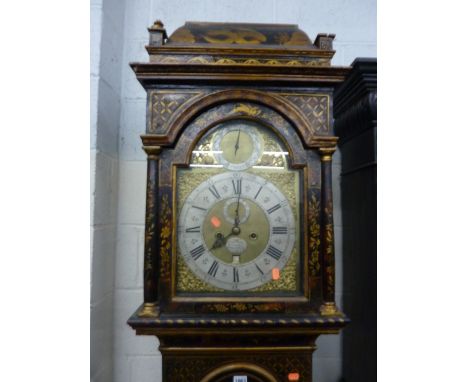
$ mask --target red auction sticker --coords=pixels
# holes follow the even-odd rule
[[[299,381],[299,373],[295,372],[296,373],[289,373],[288,376],[288,380],[291,381]]]
[[[280,276],[280,272],[279,268],[273,268],[272,271],[272,279],[275,280],[279,280]]]
[[[221,226],[221,222],[220,219],[215,216],[214,215],[211,219],[211,224],[216,228],[220,227]]]

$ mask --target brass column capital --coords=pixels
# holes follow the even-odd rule
[[[161,147],[159,146],[143,146],[143,150],[145,151],[148,156],[148,159],[158,159],[159,155],[161,151]]]
[[[323,162],[330,161],[332,160],[332,156],[335,151],[336,151],[336,147],[322,147],[318,149],[321,157],[321,161]]]

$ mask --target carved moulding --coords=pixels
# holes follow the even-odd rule
[[[216,66],[223,65],[258,66],[287,66],[310,67],[329,66],[330,58],[308,58],[310,59],[273,58],[255,59],[247,57],[221,56],[217,57],[206,55],[200,55],[196,56],[190,55],[155,55],[151,56],[151,63],[170,64],[185,64],[208,65],[212,65]]]
[[[295,127],[306,147],[313,148],[332,146],[336,144],[337,138],[333,136],[326,136],[314,134],[316,127],[313,126],[310,119],[296,107],[279,96],[255,90],[245,89],[237,89],[233,90],[224,90],[212,93],[205,96],[199,97],[190,102],[190,108],[186,108],[171,120],[171,127],[163,134],[154,134],[141,136],[145,144],[167,146],[171,146],[186,124],[197,115],[209,109],[218,104],[225,102],[236,102],[240,101],[257,103],[266,106],[275,111]]]

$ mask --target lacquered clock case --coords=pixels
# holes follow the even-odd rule
[[[163,381],[232,381],[235,375],[246,375],[249,381],[282,381],[298,377],[303,381],[310,381],[312,374],[312,356],[317,335],[338,332],[349,321],[335,304],[334,240],[331,162],[338,138],[333,135],[333,90],[346,76],[350,68],[331,66],[333,35],[319,34],[313,43],[296,25],[187,23],[168,38],[162,23],[157,22],[150,28],[149,63],[130,64],[147,93],[147,125],[142,140],[148,159],[146,205],[143,303],[127,322],[140,334],[158,336],[163,357]],[[272,187],[291,207],[294,224],[274,226],[273,220],[265,220],[269,235],[282,233],[294,230],[294,245],[269,249],[273,244],[269,236],[258,255],[252,255],[251,268],[238,266],[234,256],[231,265],[216,269],[217,257],[210,257],[204,252],[226,245],[228,235],[239,238],[228,248],[234,254],[237,245],[249,246],[251,236],[218,231],[220,243],[215,244],[216,236],[209,236],[203,222],[222,216],[224,225],[236,218],[230,205],[236,202],[234,194],[206,205],[218,209],[217,216],[187,212],[205,186],[233,173],[248,174],[253,188],[257,177],[272,183]],[[230,142],[240,142],[241,129],[228,128],[236,123],[257,126],[278,139],[287,160],[282,177],[262,170],[260,154],[253,149],[236,162],[237,149]],[[272,272],[260,254],[269,251],[265,256],[284,261],[278,267],[279,277],[265,277],[261,283],[253,275],[251,285],[239,289],[234,286],[240,279],[236,272],[261,273]],[[195,167],[203,154],[203,140],[207,138],[214,156],[203,163],[217,165],[225,175],[212,174],[208,179],[196,171],[185,173]],[[241,207],[240,197],[234,207],[254,210],[257,205],[252,191],[248,191]],[[266,201],[264,207],[258,203],[258,215],[268,216],[280,208]],[[256,139],[248,129],[242,131],[244,141],[256,147]],[[230,272],[234,284],[224,284],[218,271]],[[235,153],[219,154],[226,141]],[[206,255],[206,269],[198,270],[196,261],[203,260]],[[261,230],[250,228],[249,234],[263,235]],[[207,242],[203,249],[189,240]],[[238,133],[237,141],[223,137]],[[181,218],[196,221],[188,226]],[[221,185],[229,186],[231,178]]]

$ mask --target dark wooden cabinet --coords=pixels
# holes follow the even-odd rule
[[[376,203],[377,179],[377,59],[356,59],[352,65],[352,70],[347,79],[335,93],[334,99],[335,131],[340,138],[339,142],[342,158],[341,188],[343,219],[343,308],[353,322],[343,331],[343,376],[345,382],[373,382],[377,380],[377,223],[377,207]]]
[[[334,35],[320,34],[313,41],[295,25],[196,23],[187,23],[168,37],[161,21],[150,27],[149,62],[130,64],[147,94],[147,129],[142,136],[143,148],[148,155],[144,263],[144,302],[127,322],[140,335],[153,335],[159,337],[164,382],[199,382],[232,381],[234,376],[246,376],[249,381],[310,381],[312,377],[312,355],[317,337],[322,334],[338,333],[349,321],[335,303],[335,265],[331,161],[337,142],[333,127],[333,91],[346,77],[351,68],[331,66]]]

